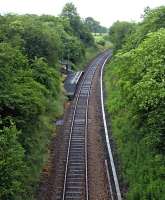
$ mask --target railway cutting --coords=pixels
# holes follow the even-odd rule
[[[76,90],[75,96],[72,101],[66,113],[61,131],[59,142],[55,148],[54,153],[56,158],[53,163],[52,171],[50,174],[50,179],[44,195],[39,199],[60,200],[121,200],[120,190],[112,155],[109,141],[107,137],[107,130],[104,113],[102,87],[102,74],[103,68],[106,62],[111,56],[111,51],[106,51],[94,59],[87,68]]]

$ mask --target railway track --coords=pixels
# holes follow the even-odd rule
[[[64,200],[89,200],[88,181],[88,157],[87,140],[88,118],[88,107],[92,81],[97,67],[103,68],[105,63],[111,54],[107,51],[96,58],[90,65],[87,69],[81,82],[78,88],[77,93],[73,101],[72,108],[72,115],[70,115],[70,120],[68,146],[66,155],[65,170],[64,176],[63,187],[61,192],[57,199]],[[120,200],[120,199],[111,197],[111,199],[115,199]],[[109,146],[107,146],[108,151],[109,153]],[[113,195],[111,191],[110,195]],[[115,182],[113,181],[114,186]],[[110,188],[112,190],[111,185]],[[110,163],[111,166],[111,162]]]

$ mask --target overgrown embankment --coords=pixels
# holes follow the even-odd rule
[[[63,112],[63,104],[65,99],[60,71],[60,66],[61,60],[65,60],[69,59],[73,66],[77,66],[78,63],[82,63],[84,59],[89,60],[96,52],[96,46],[92,35],[78,14],[73,4],[67,4],[64,8],[60,17],[57,17],[45,15],[41,16],[31,15],[17,15],[9,14],[4,16],[0,16],[0,104],[0,200],[19,200],[26,199],[30,200],[35,198],[34,196],[41,172],[48,156],[48,146],[52,137],[52,133],[55,131],[54,120],[58,118]],[[92,48],[92,54],[86,56],[86,49]]]
[[[164,152],[165,142],[164,144],[165,122],[165,55],[165,7],[161,7],[153,10],[147,9],[145,12],[143,21],[138,24],[134,24],[119,22],[115,23],[110,29],[110,36],[115,48],[115,54],[106,69],[105,78],[106,92],[107,94],[106,107],[112,121],[112,130],[113,136],[116,142],[119,158],[121,162],[121,171],[125,184],[128,188],[128,192],[125,195],[125,199],[132,200],[161,200],[165,199],[164,176],[165,165]]]

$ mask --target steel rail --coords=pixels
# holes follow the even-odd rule
[[[88,122],[88,112],[89,98],[89,91],[88,94],[87,102],[86,111],[86,118],[85,133],[85,157],[86,171],[86,175],[85,173],[86,179],[86,200],[90,199],[89,198],[88,183],[88,159],[87,144],[87,136]]]
[[[88,150],[87,145],[87,139],[88,125],[88,113],[89,99],[90,93],[91,91],[92,81],[94,77],[94,75],[96,71],[97,67],[96,68],[93,75],[91,82],[90,87],[88,94],[87,102],[86,111],[86,123],[87,121],[85,128],[85,141],[86,139],[85,144],[85,151],[86,165],[86,200],[89,200],[88,181],[88,153],[87,148]],[[98,67],[98,64],[97,65]]]
[[[72,136],[72,132],[74,123],[74,121],[76,110],[77,105],[79,97],[80,92],[79,90],[78,95],[76,98],[76,101],[74,109],[72,118],[71,123],[70,134],[69,138],[69,142],[67,154],[66,166],[65,173],[64,181],[63,190],[63,195],[62,199],[65,200],[65,196],[66,186],[67,173],[68,169],[69,156],[71,143]]]
[[[72,135],[75,119],[76,112],[78,103],[78,101],[80,97],[81,90],[86,79],[90,71],[94,65],[97,65],[98,61],[99,63],[101,58],[98,57],[97,60],[93,61],[95,63],[92,63],[85,73],[85,76],[84,76],[80,86],[79,87],[78,94],[77,92],[74,108],[73,115],[71,121],[71,126],[70,130],[69,141],[67,153],[66,165],[65,172],[63,188],[62,200],[65,200],[66,193],[66,189],[67,177],[68,171],[69,165],[68,167],[69,161],[69,159],[71,147]],[[86,193],[86,200],[88,200],[89,195],[88,194],[88,172],[87,167],[88,169],[87,158],[87,125],[88,111],[89,95],[91,88],[90,86],[88,93],[87,97],[86,108],[85,131],[85,163],[86,167],[85,171],[86,181],[85,180],[86,189],[85,187]],[[91,81],[90,85],[91,85],[92,81],[92,78]],[[95,66],[95,70],[96,72],[96,68]],[[94,77],[94,74],[93,75]]]
[[[108,186],[109,194],[111,198],[111,200],[114,200],[112,188],[110,177],[109,168],[108,167],[108,163],[106,159],[105,161],[105,165],[107,177],[108,182]]]
[[[121,193],[120,189],[117,175],[116,171],[113,157],[112,152],[111,146],[109,140],[109,136],[108,132],[106,119],[105,114],[104,104],[103,87],[103,73],[104,67],[107,61],[110,57],[112,55],[109,55],[105,60],[101,68],[100,82],[101,88],[100,86],[101,100],[102,114],[104,126],[106,141],[106,142],[108,153],[109,158],[111,166],[113,178],[116,192],[117,200],[122,200]],[[112,186],[109,187],[112,188]],[[114,199],[114,197],[111,198]]]

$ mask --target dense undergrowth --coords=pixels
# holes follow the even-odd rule
[[[105,81],[107,96],[106,107],[112,121],[112,128],[113,136],[116,142],[118,151],[119,158],[121,162],[121,170],[124,181],[128,188],[128,192],[125,195],[125,199],[132,200],[164,200],[165,198],[164,176],[165,168],[164,150],[165,145],[164,141],[165,127],[165,7],[160,7],[152,10],[146,8],[143,21],[137,24],[132,24],[124,22],[116,22],[110,29],[110,37],[114,44],[115,52],[113,57],[106,70]]]
[[[34,196],[41,171],[47,159],[48,153],[48,147],[54,128],[55,130],[54,122],[63,112],[64,95],[61,75],[60,74],[60,66],[61,60],[65,60],[69,59],[72,63],[74,67],[79,68],[78,63],[83,63],[93,57],[98,52],[93,36],[85,24],[79,16],[73,4],[66,4],[62,12],[60,17],[57,17],[45,15],[41,16],[33,15],[19,15],[9,14],[0,16],[0,200],[20,200],[24,199],[31,200],[35,198]]]

